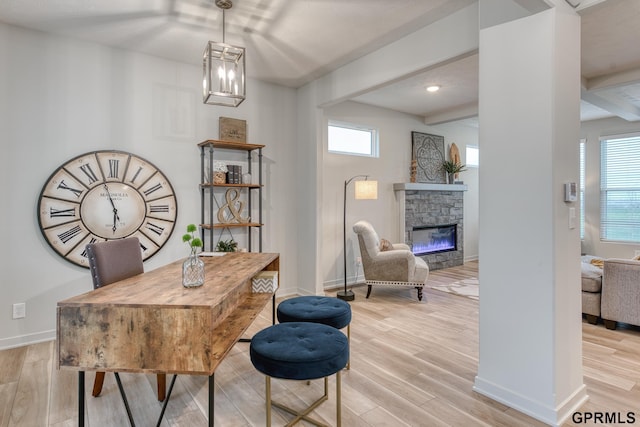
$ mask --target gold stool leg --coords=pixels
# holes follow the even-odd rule
[[[347,333],[349,352],[349,357],[347,363],[346,369],[349,370],[350,370],[350,358],[351,354],[350,343],[350,322],[347,326]]]
[[[341,371],[338,371],[336,375],[336,405],[337,427],[341,427]]]
[[[275,407],[283,410],[296,417],[284,426],[286,427],[290,427],[302,420],[304,420],[318,427],[328,427],[328,426],[310,417],[309,414],[314,410],[322,403],[328,399],[328,377],[324,377],[324,394],[313,403],[301,412],[293,409],[280,403],[270,400],[270,394],[267,398],[267,402],[268,402]],[[269,413],[269,415],[271,410],[267,409]],[[271,421],[269,417],[267,421]],[[266,427],[270,427],[269,423]]]
[[[266,376],[266,425],[267,427],[271,427],[271,378],[268,376]]]

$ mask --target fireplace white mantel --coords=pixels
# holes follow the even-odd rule
[[[394,191],[405,191],[409,190],[426,191],[467,191],[467,185],[461,184],[442,184],[420,183],[394,183],[393,186]]]
[[[431,269],[440,268],[461,264],[463,259],[463,196],[462,192],[467,191],[468,186],[464,184],[424,183],[394,183],[393,187],[397,202],[399,223],[399,236],[401,240],[409,244],[411,239],[410,234],[414,226],[421,225],[429,226],[458,223],[458,235],[457,250],[446,255],[440,254],[426,255],[422,258],[429,264]],[[424,218],[424,214],[431,208],[426,206],[436,206],[437,215]],[[407,202],[411,206],[407,212]],[[442,203],[443,209],[438,208]],[[411,215],[409,220],[407,214]]]

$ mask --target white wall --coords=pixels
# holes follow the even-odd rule
[[[3,228],[0,301],[0,349],[54,337],[56,301],[92,289],[88,271],[61,259],[46,243],[39,230],[36,214],[37,200],[42,186],[54,169],[71,158],[91,150],[116,149],[132,152],[154,163],[167,175],[176,192],[179,206],[176,228],[167,245],[144,265],[148,270],[186,256],[187,250],[180,238],[186,224],[199,221],[199,152],[196,143],[218,136],[218,116],[234,117],[247,120],[249,141],[265,144],[265,206],[264,251],[281,252],[282,294],[296,292],[297,275],[296,226],[297,222],[294,171],[297,150],[295,130],[296,94],[293,90],[249,80],[247,100],[237,108],[205,106],[200,99],[201,71],[198,67],[0,24],[0,137],[2,141],[1,174],[6,209],[0,214]],[[25,302],[27,317],[12,321],[12,303]]]
[[[420,117],[353,102],[345,102],[324,109],[322,173],[322,206],[321,213],[323,233],[321,237],[322,279],[325,287],[338,286],[344,284],[343,237],[343,214],[344,182],[355,175],[370,175],[371,179],[378,181],[378,200],[354,200],[354,183],[349,184],[347,195],[347,270],[348,284],[363,280],[362,271],[355,263],[359,253],[358,240],[352,229],[353,224],[363,218],[372,223],[380,237],[395,242],[402,242],[404,237],[399,228],[399,207],[392,183],[409,182],[411,155],[411,131],[444,135],[446,150],[453,141],[460,148],[463,162],[465,144],[477,145],[477,128],[456,124],[426,126]],[[333,120],[373,127],[379,130],[380,149],[378,158],[335,154],[327,152],[326,129],[329,120]],[[460,176],[470,186],[465,195],[465,212],[464,235],[465,257],[477,258],[478,252],[477,230],[478,200],[477,169],[471,169]]]
[[[627,133],[640,132],[640,122],[628,122],[619,118],[608,118],[584,122],[581,126],[581,138],[586,138],[585,169],[585,234],[583,245],[584,252],[606,258],[616,257],[621,258],[631,258],[635,256],[635,251],[640,249],[640,244],[601,242],[600,236],[600,137]]]

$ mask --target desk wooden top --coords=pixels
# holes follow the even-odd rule
[[[205,285],[195,288],[184,288],[181,283],[182,260],[92,291],[58,302],[57,315],[58,367],[80,370],[135,372],[157,372],[203,374],[211,375],[227,353],[273,296],[269,293],[251,293],[251,279],[259,272],[265,270],[279,271],[279,255],[267,253],[229,253],[224,256],[202,257],[205,264]]]

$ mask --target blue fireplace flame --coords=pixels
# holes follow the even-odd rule
[[[416,255],[422,255],[441,252],[453,251],[457,250],[456,224],[429,226],[418,227],[414,227],[412,233],[412,252]]]

